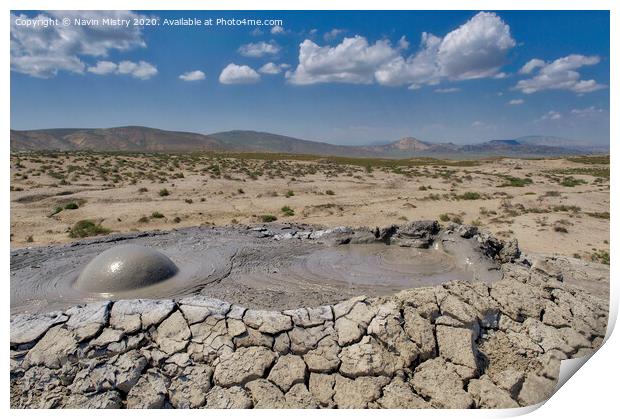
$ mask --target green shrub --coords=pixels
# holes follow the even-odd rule
[[[152,219],[153,218],[160,219],[166,217],[161,213],[156,211],[151,214]]]
[[[163,197],[171,195],[170,194],[170,192],[165,188],[164,188],[159,191],[159,196]]]
[[[335,195],[335,192],[332,190],[326,190],[325,193],[327,195]]]
[[[449,215],[444,213],[445,214],[440,214],[439,218],[440,220],[445,222],[450,221],[450,217]]]
[[[78,204],[74,202],[69,202],[71,203],[66,204],[64,208],[64,209],[69,210],[74,210],[79,208],[79,206]]]
[[[260,219],[261,217],[262,222],[266,223],[276,221],[277,219],[277,217],[271,214],[264,214],[266,215],[261,215]]]
[[[294,191],[290,190],[288,190],[285,195],[286,199],[287,198],[294,196],[295,196],[295,195]]]
[[[285,215],[283,216],[293,216],[295,213],[293,209],[288,206],[284,206],[281,208],[281,212]]]
[[[527,185],[532,184],[532,180],[528,178],[521,178],[513,177],[507,176],[509,177],[505,177],[506,182],[502,184],[499,185],[499,187],[523,187]]]
[[[477,200],[481,198],[481,194],[477,192],[465,192],[464,194],[457,196],[458,199],[469,200]]]
[[[110,230],[101,226],[99,222],[97,224],[90,220],[81,220],[74,224],[74,226],[70,230],[68,235],[72,238],[81,238],[100,235],[104,235],[109,234]]]

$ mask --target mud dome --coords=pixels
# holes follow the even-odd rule
[[[199,294],[258,309],[284,309],[335,303],[357,295],[379,296],[392,294],[400,290],[443,283],[454,280],[492,282],[501,279],[500,262],[502,257],[515,257],[516,247],[480,236],[475,229],[452,226],[442,229],[434,221],[419,221],[404,225],[378,229],[354,229],[346,228],[324,229],[301,225],[274,225],[254,227],[192,228],[165,233],[146,233],[116,236],[78,242],[68,245],[16,250],[11,253],[11,307],[13,313],[35,313],[67,308],[72,305],[107,299],[154,298],[179,298]]]

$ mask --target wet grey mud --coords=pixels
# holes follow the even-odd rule
[[[11,255],[10,397],[12,408],[509,408],[536,404],[550,397],[558,381],[560,360],[591,355],[604,341],[608,316],[609,267],[572,258],[521,254],[516,240],[502,241],[472,226],[420,221],[398,226],[371,229],[323,228],[303,225],[273,225],[254,227],[191,228],[165,233],[153,232],[104,237],[64,245],[15,250]]]
[[[333,303],[359,295],[377,296],[386,295],[405,289],[439,284],[453,280],[490,282],[501,278],[499,265],[484,254],[483,249],[469,238],[443,230],[434,222],[417,222],[407,226],[393,226],[382,230],[338,228],[328,230],[301,225],[275,225],[256,227],[191,228],[165,233],[145,233],[82,241],[68,245],[16,250],[11,254],[11,307],[13,313],[35,313],[66,308],[72,305],[108,299],[151,298],[180,298],[195,294],[218,298],[252,308],[284,309]]]

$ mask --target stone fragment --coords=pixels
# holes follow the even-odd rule
[[[334,316],[336,320],[341,317],[349,313],[356,304],[360,302],[364,302],[367,298],[366,296],[358,296],[341,302],[333,306]]]
[[[69,331],[73,331],[78,341],[80,342],[93,337],[101,331],[107,323],[109,317],[111,301],[103,301],[88,304],[81,306],[75,306],[68,309],[65,314],[69,316],[69,318],[65,325]]]
[[[310,373],[309,382],[309,390],[313,396],[322,406],[329,407],[333,405],[333,396],[335,393],[334,387],[335,383],[335,376],[326,374],[314,373]]]
[[[285,403],[287,409],[299,409],[303,408],[308,409],[314,409],[320,407],[317,401],[312,395],[307,388],[303,383],[296,383],[285,395]]]
[[[405,367],[403,360],[399,358],[393,353],[389,352],[373,338],[369,336],[365,336],[359,343],[343,348],[339,356],[341,363],[339,371],[343,375],[347,377],[373,376],[378,375],[392,376],[396,370]]]
[[[267,378],[276,385],[284,392],[287,392],[294,385],[298,383],[303,383],[305,380],[307,369],[305,363],[301,357],[294,355],[286,355],[278,358],[275,364],[272,368]]]
[[[422,409],[432,407],[426,401],[414,393],[410,385],[401,378],[396,376],[388,385],[383,388],[382,396],[378,401],[379,405],[384,408],[395,409]]]
[[[502,312],[514,320],[520,322],[524,321],[527,317],[539,318],[543,309],[546,304],[547,293],[538,287],[512,280],[505,279],[491,284],[490,296],[499,303]]]
[[[174,378],[171,382],[169,390],[169,394],[170,402],[173,407],[182,409],[202,407],[206,402],[207,393],[211,388],[211,378],[213,374],[213,368],[203,365],[196,365],[185,368],[182,374]]]
[[[436,328],[436,333],[439,349],[439,353],[443,358],[456,364],[468,367],[474,369],[478,368],[477,361],[477,349],[472,330],[439,325]]]
[[[187,347],[191,334],[190,330],[184,317],[180,311],[176,311],[163,321],[157,328],[153,334],[153,338],[155,342],[162,351],[170,355],[183,350]]]
[[[68,397],[66,402],[63,407],[70,409],[118,409],[122,408],[122,399],[120,395],[117,391],[108,391],[101,393],[95,393],[86,395],[82,394],[73,394]]]
[[[512,399],[517,399],[520,390],[525,377],[523,372],[512,369],[505,369],[488,375],[495,383],[498,387],[508,392]]]
[[[319,342],[324,339],[335,338],[335,331],[331,323],[306,328],[296,327],[289,331],[288,335],[290,339],[291,351],[296,354],[304,354],[313,349],[317,348]]]
[[[550,398],[554,391],[557,383],[553,380],[530,373],[526,377],[519,393],[518,400],[521,406],[527,406],[539,403],[545,401]]]
[[[219,300],[201,295],[195,295],[193,296],[184,298],[179,301],[181,311],[190,325],[204,321],[209,316],[213,316],[219,319],[224,318],[232,306],[229,303]]]
[[[498,409],[511,408],[515,408],[519,407],[518,403],[510,397],[509,393],[495,385],[489,378],[485,376],[480,379],[474,379],[469,381],[468,387],[468,391],[474,400],[477,407],[482,408]]]
[[[236,347],[240,347],[263,346],[272,349],[274,342],[273,336],[260,332],[252,328],[247,327],[245,332],[233,338],[233,341]]]
[[[321,340],[315,349],[308,351],[303,357],[310,371],[317,372],[329,372],[336,371],[340,364],[340,360],[338,356],[341,350],[335,339],[330,337]]]
[[[158,371],[154,369],[151,369],[141,376],[136,385],[132,387],[127,396],[127,408],[134,409],[154,409],[163,408],[167,392],[167,389],[170,384],[170,380]]]
[[[141,329],[145,330],[149,327],[158,324],[166,318],[174,309],[174,302],[171,300],[156,300],[137,299],[133,300],[121,300],[114,303],[110,313],[110,326],[128,333],[134,333]]]
[[[110,362],[92,363],[77,373],[75,378],[71,386],[72,392],[87,393],[97,393],[110,390],[118,390],[127,394],[138,381],[141,376],[143,371],[147,364],[147,359],[136,350],[133,350],[117,356]]]
[[[433,327],[429,320],[422,317],[414,308],[406,306],[403,311],[404,315],[404,323],[403,328],[408,337],[417,345],[419,352],[419,359],[423,361],[435,356],[437,350]]]
[[[411,383],[415,391],[424,398],[429,398],[432,406],[436,408],[468,408],[472,406],[473,402],[472,396],[463,390],[463,380],[456,371],[454,367],[441,358],[433,358],[419,365],[415,370]]]
[[[308,327],[320,325],[328,321],[333,321],[333,316],[331,306],[322,306],[315,308],[301,308],[293,310],[289,310],[283,311],[283,314],[290,316],[294,324],[301,327]]]
[[[251,399],[247,393],[243,388],[236,386],[228,388],[215,387],[206,394],[206,401],[205,406],[206,408],[221,409],[245,409],[253,407]]]
[[[243,334],[246,332],[246,327],[242,320],[235,319],[231,318],[230,318],[228,319],[227,320],[227,326],[229,335],[234,338]]]
[[[59,368],[66,363],[70,356],[74,356],[77,351],[77,347],[78,343],[73,333],[61,326],[55,326],[48,331],[26,355],[25,360],[28,365],[43,365],[50,368]]]
[[[100,335],[88,342],[90,346],[97,347],[102,347],[110,344],[115,342],[119,342],[125,335],[125,332],[118,329],[104,328]]]
[[[257,379],[248,383],[247,383],[245,387],[249,392],[253,401],[254,408],[266,408],[270,409],[281,408],[286,408],[286,404],[284,395],[280,389],[266,379]]]
[[[10,345],[16,345],[26,344],[37,340],[42,336],[53,326],[67,321],[68,316],[59,311],[49,313],[33,315],[27,314],[19,314],[11,318],[10,325]]]
[[[273,350],[279,354],[284,355],[290,352],[290,346],[291,344],[290,339],[287,333],[285,332],[276,335],[274,339]]]
[[[264,333],[274,334],[289,330],[293,327],[292,324],[291,317],[287,316],[275,311],[257,310],[247,310],[243,316],[243,320],[245,324]]]
[[[214,380],[217,385],[224,387],[229,387],[235,385],[242,385],[248,382],[265,376],[268,368],[272,365],[276,358],[276,354],[264,347],[251,347],[249,348],[241,348],[231,354],[222,355],[215,369],[214,376]]]
[[[367,408],[369,404],[381,397],[381,388],[391,381],[386,377],[361,377],[354,379],[345,378],[339,375],[335,375],[335,382],[334,389],[335,393],[333,399],[338,408],[362,409]]]

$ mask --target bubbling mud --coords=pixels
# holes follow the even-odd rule
[[[317,231],[305,226],[270,226],[270,228],[191,228],[165,233],[144,233],[88,240],[68,245],[16,250],[11,253],[11,308],[13,313],[27,312],[34,313],[66,308],[72,305],[105,299],[160,298],[180,298],[196,294],[211,296],[252,308],[283,309],[334,303],[358,295],[378,296],[391,294],[403,289],[435,285],[454,280],[491,282],[501,278],[500,266],[481,253],[473,242],[454,236],[436,232],[424,248],[398,245],[370,230],[333,229]]]
[[[178,268],[167,256],[162,253],[143,246],[132,244],[126,244],[113,247],[103,252],[88,263],[75,282],[75,287],[88,292],[109,293],[136,289],[152,285],[168,279],[178,272]]]

